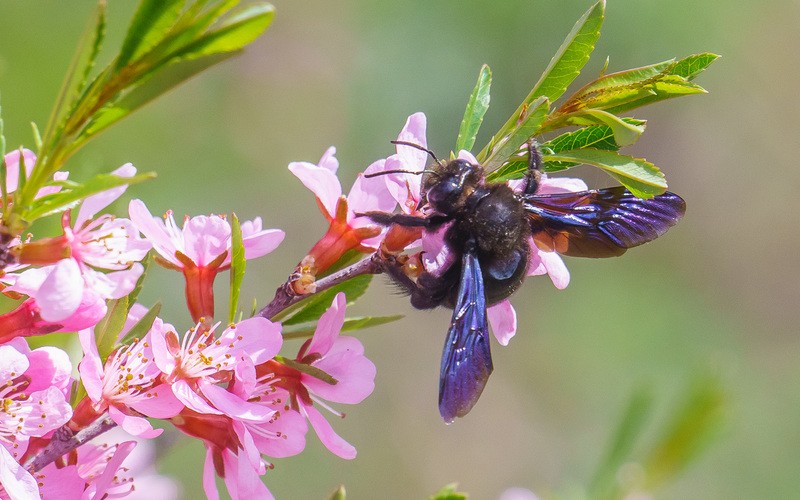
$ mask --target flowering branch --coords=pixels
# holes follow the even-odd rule
[[[117,425],[107,413],[83,429],[76,433],[71,430],[68,423],[56,430],[49,444],[40,452],[33,457],[25,464],[25,468],[31,472],[35,472],[40,470],[55,460],[111,429]]]
[[[315,281],[316,288],[314,293],[319,293],[359,275],[372,274],[380,274],[386,271],[387,261],[379,256],[378,252],[369,257],[325,277]],[[271,319],[289,307],[314,294],[299,295],[292,290],[292,277],[278,288],[272,301],[259,311],[258,315],[267,319]]]

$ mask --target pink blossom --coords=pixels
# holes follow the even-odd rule
[[[70,227],[69,212],[65,212],[62,221],[64,236],[44,239],[20,245],[18,253],[19,261],[25,264],[52,264],[44,267],[25,270],[15,276],[7,276],[3,280],[10,285],[8,289],[35,298],[42,318],[50,322],[59,322],[72,316],[82,304],[86,307],[93,294],[98,300],[115,299],[127,295],[132,291],[143,271],[140,261],[150,249],[150,243],[140,238],[129,220],[106,215],[91,220],[97,212],[112,202],[124,192],[128,185],[122,185],[88,197],[84,200],[75,223],[74,229]],[[131,164],[126,164],[112,173],[121,177],[132,177],[137,171]]]
[[[279,380],[274,372],[263,370],[270,363],[264,363],[257,367],[249,362],[239,362],[236,367],[234,383],[228,389],[246,400],[252,401],[274,412],[268,421],[256,422],[244,420],[236,420],[232,421],[233,429],[245,450],[249,450],[251,461],[255,467],[260,459],[259,454],[264,454],[270,457],[281,458],[296,455],[305,448],[305,436],[307,432],[306,420],[298,412],[286,408],[286,403],[291,398],[287,390],[277,386]]]
[[[174,395],[189,409],[198,413],[225,415],[234,418],[258,422],[267,421],[275,412],[236,395],[217,385],[230,381],[236,364],[246,358],[249,363],[258,364],[271,359],[279,352],[282,342],[280,325],[260,317],[255,317],[227,327],[218,338],[214,336],[214,328],[208,329],[201,325],[188,331],[181,341],[173,330],[165,328],[151,330],[151,334],[155,363],[163,373],[165,382],[169,384]]]
[[[114,421],[130,434],[138,437],[149,438],[158,436],[163,430],[153,429],[149,422],[138,414],[156,418],[170,418],[179,413],[184,406],[172,393],[169,386],[160,381],[161,371],[154,361],[150,331],[142,339],[133,339],[130,343],[119,348],[109,356],[103,364],[98,352],[93,330],[86,329],[79,332],[79,337],[85,355],[79,366],[82,382],[93,405],[80,405],[76,411],[84,411],[90,414],[81,417],[81,421],[92,421],[107,410]],[[150,330],[161,331],[164,327],[163,322],[160,318],[156,318]],[[120,335],[124,336],[134,322],[130,320],[128,328],[123,329]]]
[[[107,309],[105,300],[93,290],[86,288],[80,296],[76,309],[70,314],[62,319],[51,321],[42,317],[43,309],[37,300],[29,298],[11,312],[0,315],[0,342],[4,342],[17,337],[25,337],[45,334],[55,332],[69,332],[76,331],[96,325],[106,315]],[[59,269],[59,265],[32,269],[25,272],[23,278],[45,278],[50,272]],[[58,301],[51,301],[48,312],[52,314],[54,310],[61,311]]]
[[[66,423],[72,415],[72,409],[67,402],[65,384],[70,370],[68,356],[53,349],[30,351],[22,339],[9,344],[0,345],[0,398],[3,402],[3,410],[0,414],[0,444],[16,457],[22,456],[27,449],[29,438],[43,436]],[[32,367],[32,361],[42,365]]]
[[[136,227],[153,245],[160,258],[159,262],[166,267],[181,271],[185,278],[187,303],[193,319],[198,322],[203,318],[207,320],[214,316],[213,282],[218,272],[230,268],[232,243],[230,223],[218,215],[186,217],[182,228],[178,228],[171,212],[168,212],[164,219],[153,217],[142,201],[133,199],[129,206],[130,217]],[[280,244],[284,237],[284,232],[276,229],[263,230],[260,217],[241,224],[242,235],[246,259],[253,259],[268,254]]]
[[[316,197],[323,214],[329,221],[336,218],[337,206],[342,195],[342,187],[337,175],[339,163],[335,157],[336,147],[329,147],[316,165],[308,162],[293,162],[289,164],[289,169]],[[383,181],[378,178],[367,178],[359,174],[346,198],[348,207],[346,221],[351,228],[355,228],[375,225],[367,218],[355,214],[374,210],[383,211],[391,211],[395,208],[396,204],[386,189]],[[366,168],[364,173],[373,173],[383,169],[384,160],[378,160]],[[362,245],[374,248],[379,242],[379,238],[373,237],[363,241]]]
[[[356,450],[352,445],[340,437],[319,411],[315,404],[340,417],[345,416],[330,407],[324,400],[340,403],[357,404],[364,400],[373,390],[376,371],[374,364],[364,356],[364,347],[356,338],[339,336],[344,322],[346,303],[344,293],[338,293],[331,306],[320,318],[314,336],[302,346],[295,361],[319,371],[327,376],[322,377],[272,361],[259,369],[259,374],[271,371],[277,378],[275,386],[286,391],[287,405],[296,410],[308,420],[325,446],[336,455],[346,459],[356,458]]]
[[[307,187],[315,194],[318,206],[329,223],[329,227],[326,233],[312,248],[295,270],[296,277],[292,282],[297,294],[313,292],[314,288],[313,282],[316,276],[329,268],[349,251],[372,252],[381,241],[380,235],[385,229],[376,225],[368,218],[356,214],[373,210],[386,211],[394,210],[396,203],[380,178],[369,178],[360,173],[347,196],[342,196],[342,188],[336,173],[339,164],[335,156],[335,147],[330,147],[323,155],[318,164],[303,162],[291,162],[288,169]],[[365,173],[377,172],[384,169],[385,160],[378,160],[366,168]]]

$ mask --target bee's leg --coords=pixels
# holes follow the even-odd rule
[[[425,217],[403,214],[399,214],[376,211],[361,213],[356,213],[355,216],[366,216],[374,222],[383,226],[388,226],[394,224],[406,227],[421,227],[433,230],[437,229],[444,223],[451,219],[441,215],[432,215]]]
[[[529,195],[535,194],[538,188],[541,177],[542,154],[538,144],[534,138],[527,142],[528,147],[529,157],[528,169],[525,176],[526,182],[524,194]]]
[[[420,276],[417,282],[408,276],[402,266],[390,259],[384,261],[384,270],[391,278],[394,283],[400,288],[402,292],[410,296],[412,306],[418,309],[429,309],[434,308],[442,304],[446,295],[445,291],[442,285],[445,282],[424,271]]]

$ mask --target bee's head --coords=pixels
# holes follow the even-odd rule
[[[434,210],[445,215],[454,213],[462,208],[470,194],[483,183],[484,175],[482,166],[462,159],[456,159],[440,165],[435,169],[424,174],[422,181],[422,198]]]

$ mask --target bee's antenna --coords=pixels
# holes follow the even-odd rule
[[[432,151],[418,144],[413,143],[404,141],[390,141],[390,143],[397,145],[406,145],[425,152],[433,158],[437,163],[441,163],[440,161]]]
[[[384,175],[398,173],[403,173],[415,175],[421,175],[427,173],[433,173],[435,172],[427,169],[419,171],[413,171],[401,169],[392,169],[394,170],[389,170],[364,174],[362,175],[366,178],[371,178]]]

